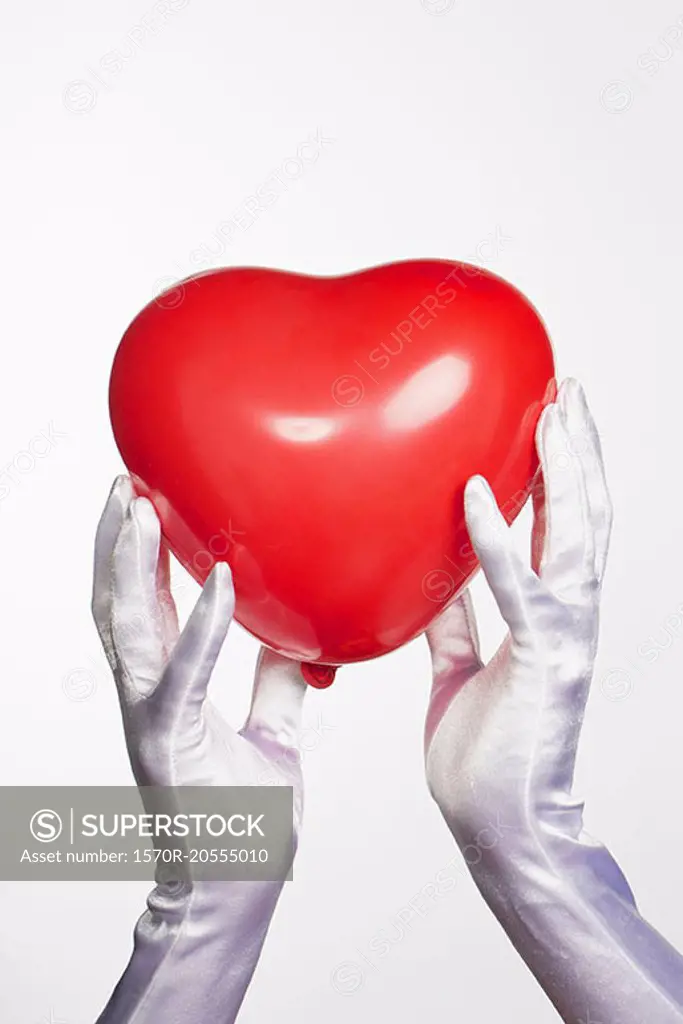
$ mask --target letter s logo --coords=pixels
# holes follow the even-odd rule
[[[61,834],[63,827],[62,821],[59,815],[54,811],[48,809],[44,809],[35,813],[32,818],[30,824],[30,829],[31,833],[36,840],[43,843],[47,843],[55,841]]]

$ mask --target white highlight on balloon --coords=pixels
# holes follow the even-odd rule
[[[270,427],[274,433],[285,440],[297,443],[313,443],[325,440],[334,433],[337,425],[334,419],[314,416],[308,417],[295,417],[279,416],[270,419]]]
[[[457,404],[469,385],[471,373],[469,362],[451,354],[438,358],[414,374],[386,404],[383,411],[383,417],[387,426],[393,430],[411,430],[437,419]]]

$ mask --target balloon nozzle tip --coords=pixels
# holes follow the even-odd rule
[[[325,665],[321,665],[310,663],[302,663],[301,669],[304,680],[311,686],[318,689],[324,689],[329,687],[334,681],[337,670],[337,666]]]

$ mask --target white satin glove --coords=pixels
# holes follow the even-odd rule
[[[121,476],[114,485],[97,530],[92,612],[116,682],[131,765],[139,786],[278,785],[293,786],[296,842],[302,815],[302,781],[298,743],[305,685],[299,665],[262,648],[248,723],[235,733],[206,698],[208,683],[232,618],[234,597],[230,570],[225,563],[216,564],[181,635],[170,590],[168,553],[160,540],[160,525],[150,501],[134,497],[129,479]],[[108,1024],[228,1024],[235,1019],[254,970],[283,882],[194,882],[190,879],[184,887],[157,885],[148,900],[148,909],[137,924],[132,959],[98,1022]]]
[[[426,767],[429,786],[483,896],[565,1022],[591,1024],[681,1024],[683,1020],[683,959],[639,914],[625,878],[606,848],[585,833],[582,822],[582,803],[571,796],[575,759],[597,648],[599,601],[611,526],[611,510],[597,433],[579,384],[568,380],[560,389],[558,403],[545,409],[536,432],[544,486],[535,496],[533,551],[538,574],[515,553],[508,527],[484,479],[472,478],[466,489],[465,507],[471,541],[509,632],[490,664],[482,665],[469,595],[453,603],[428,632],[435,679],[426,724]]]

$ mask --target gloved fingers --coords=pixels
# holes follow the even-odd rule
[[[108,658],[112,657],[111,618],[112,588],[112,559],[114,548],[126,514],[134,496],[131,481],[127,476],[121,475],[115,479],[97,527],[94,549],[93,583],[91,607],[94,620]]]
[[[559,598],[570,603],[580,602],[594,577],[595,550],[585,480],[581,463],[572,452],[572,443],[562,409],[567,382],[561,385],[558,403],[546,407],[541,415],[537,432],[537,442],[544,480],[545,500],[545,542],[540,569],[541,578]],[[573,397],[570,390],[569,402]]]
[[[160,526],[152,504],[145,498],[136,498],[131,502],[114,548],[112,563],[112,601],[111,612],[112,634],[115,649],[128,681],[140,695],[149,695],[158,683],[165,663],[161,611],[157,595],[156,580],[160,538]]]
[[[589,409],[584,390],[578,382],[570,379],[559,398],[566,419],[568,431],[573,442],[574,453],[581,465],[585,481],[592,532],[594,540],[595,572],[598,580],[602,581],[608,552],[612,521],[612,507],[606,480],[600,441],[595,423]]]
[[[503,516],[487,481],[478,475],[468,481],[465,490],[465,513],[468,530],[473,547],[500,611],[514,638],[521,642],[526,635],[527,619],[527,603],[538,588],[539,580],[529,566],[525,566],[514,549],[510,529]]]
[[[433,680],[425,726],[425,750],[429,749],[432,738],[447,709],[458,692],[482,667],[476,619],[470,593],[467,589],[439,616],[426,632],[432,660]]]
[[[231,571],[226,562],[216,562],[202,589],[201,593],[189,618],[179,637],[155,695],[160,707],[165,709],[174,720],[181,713],[193,721],[199,717],[206,698],[209,682],[232,619],[235,601]]]
[[[308,688],[301,672],[300,664],[262,646],[258,659],[251,708],[242,733],[260,732],[285,747],[298,747],[302,721],[303,702]]]
[[[170,566],[170,557],[168,547],[162,537],[161,541],[157,566],[156,581],[157,597],[161,613],[161,624],[165,655],[165,659],[169,658],[177,641],[179,632],[177,611],[171,589]]]

